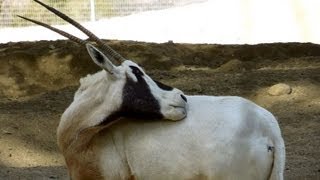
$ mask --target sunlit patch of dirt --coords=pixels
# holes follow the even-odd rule
[[[230,95],[242,96],[248,98],[271,111],[277,118],[280,124],[285,141],[287,150],[286,179],[319,179],[320,175],[320,97],[320,46],[315,44],[285,43],[250,45],[215,45],[201,44],[195,45],[167,43],[162,44],[118,41],[108,41],[111,46],[125,57],[134,60],[143,66],[148,74],[154,78],[172,86],[179,88],[187,94]],[[89,73],[93,73],[100,70],[90,59],[85,48],[68,41],[41,41],[39,42],[28,42],[0,44],[0,144],[0,179],[65,179],[67,174],[63,159],[56,145],[56,129],[61,115],[65,109],[71,102],[78,85],[79,79]],[[270,87],[282,83],[291,87],[291,92],[278,95],[270,95],[269,91]]]

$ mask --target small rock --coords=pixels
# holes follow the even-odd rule
[[[275,96],[279,96],[287,94],[290,94],[292,92],[292,88],[288,85],[283,83],[279,83],[279,84],[274,85],[269,88],[268,93],[270,95]]]

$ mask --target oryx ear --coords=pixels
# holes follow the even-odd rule
[[[106,55],[105,55],[99,50],[95,47],[89,43],[87,43],[86,45],[87,51],[88,49],[89,54],[94,62],[99,66],[105,70],[112,75],[116,73],[116,69],[112,62],[109,59]]]

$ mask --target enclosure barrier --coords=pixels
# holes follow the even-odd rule
[[[117,16],[122,16],[143,11],[152,10],[156,10],[163,9],[175,6],[181,6],[195,2],[201,2],[205,0],[41,0],[51,6],[55,7],[80,22],[94,21],[99,19],[112,17]],[[28,22],[16,17],[17,14],[35,19],[52,24],[64,24],[64,22],[55,16],[52,15],[47,11],[36,3],[31,0],[0,0],[0,27],[12,27],[27,26],[32,24]]]

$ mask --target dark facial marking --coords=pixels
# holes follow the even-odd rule
[[[134,73],[137,78],[144,76],[144,73],[138,68],[134,66],[128,66],[132,69],[133,75]],[[163,90],[169,91],[173,90],[173,88],[158,81],[154,80],[154,81],[157,85],[157,86]]]
[[[160,111],[160,106],[158,102],[152,94],[150,89],[144,78],[143,79],[144,74],[140,69],[134,66],[130,66],[137,79],[137,82],[133,81],[131,78],[127,77],[127,81],[124,87],[123,92],[123,102],[121,107],[118,113],[117,114],[124,117],[127,117],[143,119],[159,119],[163,118],[163,116]]]
[[[141,119],[162,119],[163,117],[160,111],[160,106],[158,102],[153,95],[148,85],[143,77],[144,73],[137,67],[133,66],[128,66],[131,68],[132,72],[137,78],[137,82],[133,81],[131,78],[127,77],[126,83],[124,87],[122,96],[123,100],[122,104],[119,110],[115,112],[106,118],[100,125],[105,125],[110,123],[120,117],[125,117]],[[173,88],[169,86],[163,84],[157,81],[155,81],[159,88],[166,90],[172,90]],[[182,95],[180,97],[186,101],[186,97]]]
[[[133,73],[133,75],[134,73],[137,78],[140,77],[144,76],[144,73],[138,68],[134,66],[129,66],[131,69]]]
[[[187,102],[187,98],[183,95],[182,94],[180,95],[182,99],[186,102]]]
[[[158,86],[160,88],[163,90],[169,91],[173,90],[173,87],[171,87],[162,83],[158,81],[154,80],[154,81]]]
[[[143,79],[144,73],[140,69],[134,66],[130,66],[133,73],[137,77],[137,82],[133,81],[132,79],[128,77],[123,89],[123,93],[122,96],[123,100],[120,109],[104,119],[99,125],[106,125],[116,120],[121,117],[124,117],[140,119],[162,119],[163,117],[160,111],[160,106],[158,102],[152,94],[150,89],[144,78]]]

